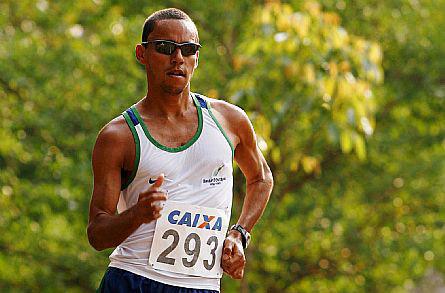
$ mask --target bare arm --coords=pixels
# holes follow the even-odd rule
[[[166,199],[165,194],[158,192],[158,187],[163,183],[163,177],[158,180],[152,187],[139,195],[138,203],[121,214],[116,214],[120,192],[121,182],[121,170],[126,163],[128,164],[129,157],[129,151],[131,147],[134,149],[133,139],[129,129],[122,118],[117,118],[104,127],[99,134],[96,143],[94,147],[92,160],[94,179],[94,185],[92,197],[90,204],[89,221],[87,231],[89,242],[95,249],[100,250],[108,248],[115,247],[121,243],[143,223],[147,223],[160,217],[160,208],[157,206],[150,206],[153,201]]]
[[[246,179],[246,193],[243,204],[242,211],[237,223],[244,227],[247,231],[251,231],[263,212],[269,199],[273,186],[273,179],[272,174],[261,152],[257,146],[255,134],[252,125],[243,111],[243,117],[238,124],[238,136],[240,139],[235,151],[235,159],[244,175]],[[224,244],[223,257],[223,267],[224,271],[234,278],[239,279],[243,277],[244,273],[244,269],[246,261],[241,239],[241,234],[235,230],[230,230]]]
[[[237,223],[244,227],[247,231],[251,231],[258,220],[261,216],[268,202],[273,186],[273,178],[269,167],[264,157],[258,147],[254,131],[250,122],[246,116],[239,125],[239,132],[240,142],[235,150],[235,159],[244,175],[246,179],[246,194],[243,205],[242,211]]]
[[[220,117],[231,138],[235,146],[235,159],[244,175],[246,179],[246,193],[241,214],[237,222],[250,232],[263,213],[269,199],[273,186],[273,179],[272,174],[263,155],[257,146],[256,136],[252,125],[246,114],[242,110],[235,106],[220,102],[215,102],[221,116]],[[237,230],[230,230],[224,244],[222,262],[222,266],[225,272],[234,278],[238,279],[243,277],[245,262],[246,262],[240,234]]]

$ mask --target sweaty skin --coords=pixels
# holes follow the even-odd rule
[[[161,173],[156,183],[140,194],[138,203],[121,214],[117,214],[117,205],[123,180],[122,174],[130,174],[135,160],[135,145],[131,132],[121,115],[107,124],[99,133],[94,147],[92,160],[94,179],[94,186],[90,205],[89,222],[87,232],[90,243],[95,249],[100,250],[117,246],[121,243],[143,223],[148,223],[160,217],[161,207],[151,203],[168,199],[160,188],[164,179]],[[153,137],[162,144],[169,147],[178,147],[189,141],[195,134],[198,126],[197,111],[190,97],[190,80],[198,63],[199,54],[183,57],[179,48],[170,56],[157,53],[152,46],[136,45],[136,56],[139,62],[145,66],[148,84],[147,95],[135,105]],[[273,186],[272,174],[261,152],[257,147],[256,138],[252,125],[245,112],[238,107],[220,100],[209,99],[215,115],[235,148],[235,160],[246,178],[246,193],[241,215],[237,222],[250,232],[263,213]],[[178,42],[198,42],[198,35],[195,27],[191,22],[183,20],[162,20],[157,22],[153,31],[149,36],[149,40],[163,39]],[[241,241],[241,233],[231,230],[224,243],[222,262],[223,270],[232,277],[238,279],[242,278],[246,261]],[[172,75],[171,71],[181,71],[183,76]]]

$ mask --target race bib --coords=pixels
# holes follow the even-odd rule
[[[212,278],[221,278],[223,273],[220,263],[221,261],[222,249],[229,222],[229,220],[224,210],[193,205],[177,202],[167,201],[161,213],[162,215],[157,221],[153,241],[149,258],[149,265],[156,269],[196,276]]]

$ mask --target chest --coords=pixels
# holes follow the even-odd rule
[[[169,145],[177,148],[172,148],[165,145],[172,133],[165,133],[167,139],[163,139],[163,145],[151,143],[154,141],[141,140],[142,144],[141,151],[141,161],[139,173],[143,176],[155,176],[161,173],[165,174],[166,178],[176,181],[176,182],[184,180],[193,185],[202,183],[202,178],[207,178],[220,175],[229,176],[232,172],[232,150],[227,140],[218,127],[208,115],[204,115],[202,123],[198,126],[198,130],[191,131],[184,129],[182,133],[188,133],[189,136],[184,137],[186,144],[178,147],[175,145]]]
[[[170,148],[174,148],[179,147],[184,145],[193,138],[196,133],[198,129],[198,119],[195,115],[176,119],[150,119],[144,120],[147,126],[152,137],[158,142],[162,145]]]

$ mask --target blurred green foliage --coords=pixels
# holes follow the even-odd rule
[[[338,1],[234,1],[167,1],[143,4],[139,1],[5,1],[0,3],[0,228],[0,288],[1,292],[44,291],[92,292],[96,288],[107,265],[109,250],[99,254],[89,246],[85,233],[92,182],[91,151],[97,133],[102,126],[145,94],[145,74],[134,58],[134,45],[139,42],[144,19],[157,8],[174,7],[182,8],[196,21],[204,47],[200,54],[200,64],[192,83],[192,90],[235,103],[245,109],[255,126],[259,144],[274,172],[275,188],[267,210],[253,232],[253,241],[247,252],[248,261],[245,278],[240,283],[224,277],[223,290],[229,292],[404,292],[427,286],[424,278],[430,270],[445,274],[445,126],[445,41],[443,36],[445,0],[378,1],[374,0]],[[240,211],[244,187],[242,173],[235,171],[234,219]]]

